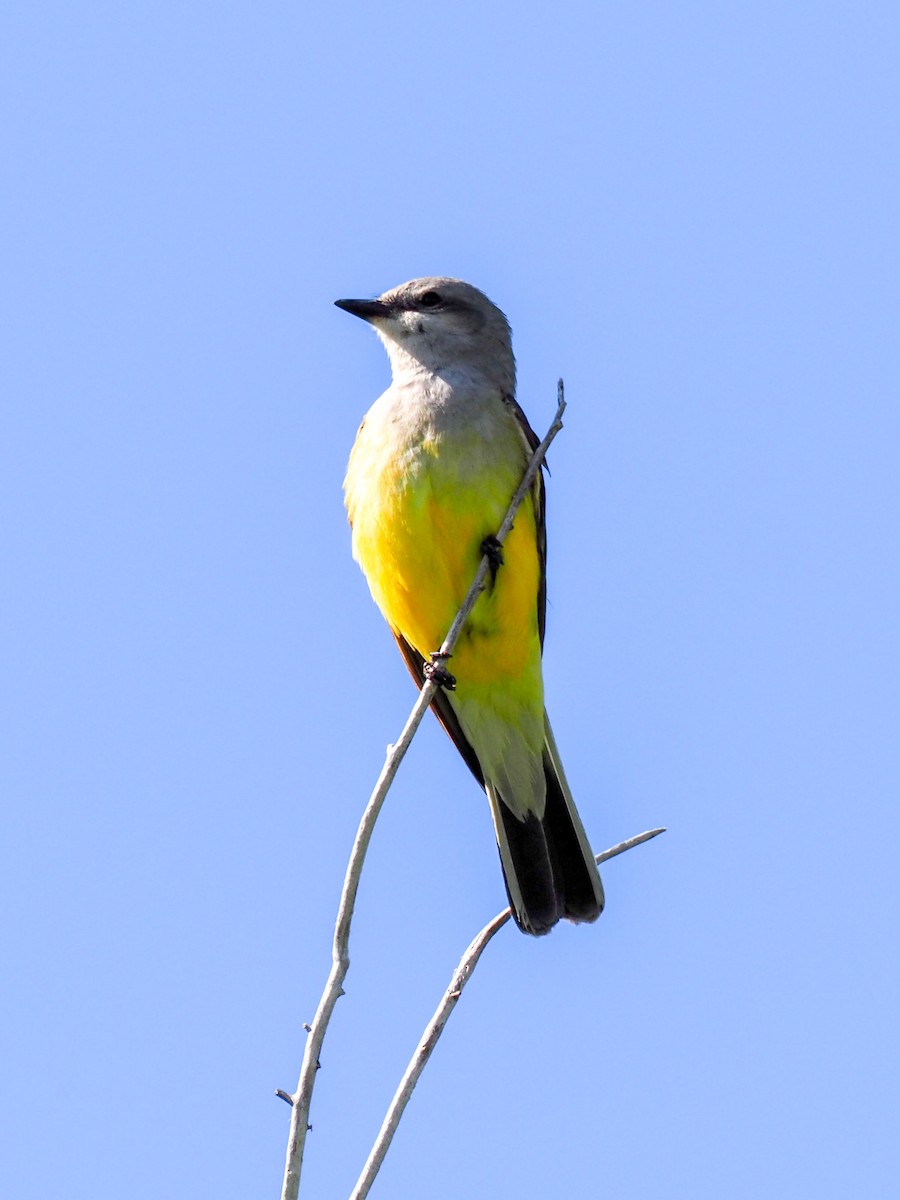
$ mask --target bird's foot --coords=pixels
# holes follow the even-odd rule
[[[480,547],[482,554],[488,558],[491,575],[492,584],[495,582],[498,568],[504,564],[504,559],[502,545],[494,535],[488,535],[483,540]]]
[[[452,691],[456,689],[456,678],[445,668],[444,663],[450,656],[439,651],[430,653],[430,663],[424,663],[423,671],[426,679],[432,681],[445,690]]]

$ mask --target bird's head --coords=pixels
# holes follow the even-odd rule
[[[374,300],[343,299],[336,301],[337,306],[372,323],[385,345],[396,377],[407,372],[416,364],[430,373],[445,378],[457,375],[480,377],[512,395],[515,388],[515,368],[509,325],[503,313],[478,289],[461,280],[445,277],[424,277],[407,282],[386,292]]]

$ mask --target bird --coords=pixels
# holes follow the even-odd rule
[[[418,687],[435,672],[440,685],[430,706],[488,798],[509,902],[516,924],[526,934],[543,935],[562,918],[578,923],[595,921],[604,906],[603,888],[591,847],[574,803],[545,710],[542,665],[546,602],[545,488],[540,470],[501,549],[494,536],[539,442],[516,398],[516,373],[510,326],[504,314],[481,290],[459,279],[439,276],[412,279],[372,299],[340,299],[335,305],[372,325],[388,353],[393,381],[364,416],[350,455],[344,487],[354,557]],[[463,628],[448,671],[435,657],[486,552],[490,566],[485,586]]]

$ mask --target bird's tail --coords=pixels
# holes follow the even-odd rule
[[[524,932],[535,935],[546,933],[563,917],[577,923],[594,921],[603,909],[604,892],[594,857],[567,783],[553,735],[545,715],[545,741],[543,753],[543,766],[546,783],[546,803],[542,818],[531,813],[521,820],[505,802],[495,786],[487,782],[486,788],[490,802],[507,891],[515,920]]]

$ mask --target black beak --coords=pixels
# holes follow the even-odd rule
[[[390,316],[391,312],[390,306],[380,300],[348,299],[338,299],[334,304],[339,308],[365,320],[370,321]]]

